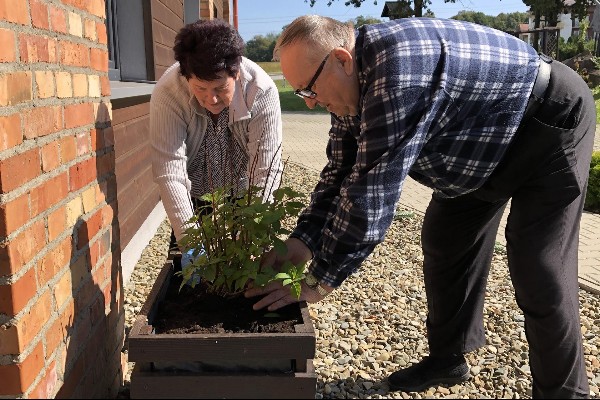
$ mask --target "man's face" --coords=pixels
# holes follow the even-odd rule
[[[203,107],[213,114],[218,114],[224,109],[230,105],[232,101],[235,89],[235,82],[237,78],[232,78],[225,71],[219,72],[219,79],[208,81],[199,79],[193,76],[188,80],[188,84],[190,91],[195,97],[201,106]]]
[[[313,98],[303,98],[308,107],[312,110],[317,104],[325,108],[330,112],[340,117],[351,115],[358,115],[359,86],[354,71],[354,62],[349,52],[339,48],[330,53],[320,73],[310,88],[317,95]],[[280,61],[283,74],[294,89],[305,89],[314,77],[322,60],[315,62],[310,62],[307,56],[308,52],[307,47],[300,43],[294,43],[280,49]]]

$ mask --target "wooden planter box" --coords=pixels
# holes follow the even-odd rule
[[[152,324],[159,303],[165,296],[173,271],[173,263],[171,258],[162,269],[146,301],[134,323],[129,336],[128,359],[136,363],[131,376],[130,394],[132,398],[314,398],[316,393],[316,376],[312,362],[315,354],[315,335],[306,302],[298,303],[303,323],[296,325],[295,333],[235,333],[213,334],[155,334]]]

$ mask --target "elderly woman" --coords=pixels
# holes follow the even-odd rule
[[[183,237],[186,223],[193,215],[195,206],[201,205],[200,197],[219,188],[227,188],[233,197],[237,191],[245,189],[249,184],[269,188],[278,187],[282,172],[281,155],[282,129],[280,104],[277,89],[272,79],[255,63],[242,56],[244,49],[243,40],[235,29],[223,20],[200,20],[182,28],[176,37],[174,48],[176,62],[160,78],[152,94],[150,105],[150,121],[153,173],[160,190],[161,197],[173,230],[172,245]]]

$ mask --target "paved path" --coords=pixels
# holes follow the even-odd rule
[[[330,114],[295,112],[283,113],[283,131],[284,139],[283,154],[285,159],[317,171],[321,170],[326,161],[325,151],[328,135]],[[580,287],[594,293],[600,294],[600,215],[584,212],[581,223],[579,258],[579,279]],[[424,213],[431,196],[431,189],[417,183],[410,178],[405,183],[400,200],[401,207],[409,208],[419,213]],[[508,206],[503,217],[497,238],[498,242],[505,244],[504,230],[509,209]],[[594,150],[600,150],[600,126],[596,135]]]

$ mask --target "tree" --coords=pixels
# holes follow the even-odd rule
[[[410,9],[410,13],[401,15],[396,17],[411,17],[409,16],[421,17],[424,15],[423,12],[424,10],[426,16],[433,16],[433,12],[429,9],[429,5],[432,4],[432,0],[398,0],[398,2],[408,7],[407,9]],[[352,5],[355,7],[360,7],[365,0],[348,0],[344,2],[346,6]],[[309,3],[311,7],[315,5],[318,0],[303,0]],[[455,3],[457,0],[444,0],[445,3]],[[331,6],[335,0],[327,0],[327,5]],[[377,0],[373,0],[373,4],[377,5]],[[411,8],[411,3],[413,5]],[[403,6],[402,9],[405,9]]]
[[[459,12],[456,16],[450,17],[453,19],[471,22],[490,27],[504,31],[514,31],[520,23],[527,23],[529,17],[528,13],[522,12],[502,13],[497,16],[493,16],[487,15],[481,12],[465,11],[464,10]]]
[[[261,35],[256,35],[250,40],[246,43],[246,57],[253,61],[258,62],[267,62],[272,60],[273,56],[273,50],[275,46],[276,41],[279,35],[278,34],[270,33],[265,36]]]
[[[382,20],[372,17],[365,17],[361,15],[352,20],[353,25],[357,28],[363,25],[375,24],[378,23],[382,22]]]

